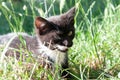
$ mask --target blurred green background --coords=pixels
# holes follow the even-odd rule
[[[11,32],[25,32],[30,34],[34,34],[34,20],[36,16],[41,16],[45,18],[50,17],[48,16],[58,15],[63,13],[70,9],[72,7],[76,5],[78,8],[75,18],[75,23],[76,33],[73,46],[69,51],[69,60],[70,66],[72,69],[71,73],[72,72],[75,77],[79,80],[87,80],[90,78],[95,78],[95,80],[116,80],[120,80],[120,76],[119,77],[120,71],[120,21],[120,0],[0,0],[0,35],[5,34]],[[4,66],[2,66],[4,71],[6,72],[6,74],[2,74],[7,76],[7,78],[11,78],[11,74],[15,75],[14,70],[10,69],[12,70],[8,70],[10,75],[4,70]],[[25,75],[26,78],[26,76],[30,77],[26,74],[20,72],[21,76]],[[117,74],[119,78],[119,79],[113,79],[112,79],[113,77],[117,78]],[[105,77],[110,77],[111,79],[105,79],[107,78]],[[10,71],[13,70],[13,73]],[[4,76],[2,76],[3,78],[4,80]],[[23,80],[27,80],[29,79],[25,79]],[[74,80],[76,79],[72,79],[70,80]],[[39,78],[39,75],[38,77],[35,78]],[[6,62],[5,65],[7,64]],[[7,79],[10,80],[12,79]]]
[[[17,26],[22,27],[23,31],[30,33],[32,32],[34,27],[33,28],[34,24],[34,18],[35,16],[39,16],[48,17],[53,15],[60,14],[60,4],[59,6],[60,0],[0,0],[0,34],[3,34],[7,33],[12,32],[12,29],[10,28],[11,24],[10,26],[8,19],[9,21],[9,18],[12,23],[14,28],[18,27]],[[77,17],[77,21],[79,22],[84,19],[84,14],[82,12],[82,8],[85,12],[86,13],[92,3],[95,2],[95,3],[92,9],[92,13],[94,16],[92,17],[100,16],[101,18],[104,11],[104,9],[106,6],[107,1],[110,1],[108,0],[61,0],[66,2],[65,3],[65,4],[62,11],[63,12],[67,11],[69,9],[74,6],[76,2],[80,2],[81,6],[82,6],[79,11],[80,11]],[[114,6],[117,6],[120,2],[120,0],[111,0]],[[44,16],[39,13],[38,9],[41,9],[43,13],[44,11],[46,14]],[[12,17],[14,16],[17,17],[19,24],[16,21],[11,18]],[[3,7],[4,3],[10,10],[11,11],[8,11]],[[24,5],[25,6],[27,7],[27,11],[23,10]],[[47,13],[46,9],[48,10],[50,8],[50,10]],[[32,4],[35,7],[31,7]],[[23,24],[20,26],[18,25],[20,24]],[[50,6],[51,6],[52,6],[51,9]],[[11,16],[12,13],[13,16]],[[19,15],[22,14],[22,16]],[[7,16],[8,20],[6,18]],[[19,22],[23,21],[22,22],[22,23]],[[30,3],[31,1],[31,5]],[[34,13],[33,11],[34,9]],[[85,26],[84,24],[83,26]],[[88,17],[89,19],[89,16]],[[19,29],[18,30],[19,32]]]

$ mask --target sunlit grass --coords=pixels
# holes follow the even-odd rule
[[[106,1],[106,6],[103,12],[101,12],[101,16],[94,17],[93,12],[92,12],[94,7],[95,7],[96,2],[95,1],[91,4],[87,10],[86,12],[83,7],[84,4],[81,4],[79,0],[75,0],[75,5],[77,6],[77,10],[75,18],[75,22],[76,34],[73,47],[69,49],[69,58],[70,74],[74,77],[70,80],[82,80],[91,78],[96,79],[107,80],[105,79],[112,80],[119,80],[120,76],[120,25],[120,5],[114,6],[112,2],[109,0]],[[33,59],[33,62],[29,62],[32,60],[28,60],[25,62],[19,61],[13,58],[10,58],[6,57],[1,61],[0,66],[0,79],[3,80],[3,79],[10,80],[22,79],[23,80],[29,80],[33,78],[39,80],[41,73],[45,71],[46,70],[44,69],[39,67],[39,63],[36,63]],[[57,0],[50,1],[52,5],[47,5],[47,2],[43,2],[45,8],[45,10],[36,6],[33,0],[29,0],[31,1],[26,1],[29,5],[31,10],[31,14],[28,13],[28,6],[24,5],[23,8],[23,13],[19,12],[14,12],[14,7],[12,2],[10,2],[11,9],[6,4],[6,2],[2,2],[2,5],[0,5],[0,8],[4,15],[10,26],[11,31],[16,32],[24,32],[23,27],[22,27],[26,16],[29,17],[33,17],[38,16],[37,14],[41,15],[41,16],[45,17],[53,14],[49,14],[49,10],[50,12],[52,10],[55,15],[55,2],[57,2]],[[64,2],[65,3],[59,3],[59,12],[62,13],[66,3],[64,0],[60,0]],[[52,76],[51,77],[51,73],[46,71],[46,72],[50,74],[48,76],[49,80],[53,80],[56,78]],[[4,45],[0,45],[0,50],[1,54],[4,49]],[[79,16],[83,15],[81,20]],[[57,77],[60,79],[60,76]],[[1,57],[2,53],[0,56],[1,59]],[[48,0],[43,0],[46,1]]]

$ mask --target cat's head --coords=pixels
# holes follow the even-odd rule
[[[37,17],[35,21],[35,25],[36,33],[39,38],[39,39],[42,43],[43,44],[53,50],[56,49],[60,50],[58,51],[66,52],[70,46],[71,47],[73,44],[73,39],[75,34],[74,21],[75,11],[75,7],[71,8],[70,10],[63,14],[55,16],[50,17],[46,19],[45,19],[41,17]]]

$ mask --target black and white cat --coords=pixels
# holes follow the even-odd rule
[[[55,16],[50,17],[46,19],[45,19],[41,17],[37,17],[35,20],[35,30],[36,34],[35,36],[31,36],[25,33],[20,33],[16,34],[14,33],[10,33],[6,35],[0,36],[0,44],[6,44],[11,39],[10,43],[9,44],[9,48],[12,48],[12,49],[7,49],[9,50],[6,53],[6,55],[14,56],[14,51],[12,50],[14,48],[17,49],[19,49],[22,42],[21,43],[19,36],[17,35],[21,35],[23,39],[24,39],[26,43],[24,44],[27,44],[21,47],[28,49],[27,50],[31,52],[32,52],[33,56],[42,57],[43,57],[47,58],[49,62],[53,64],[57,63],[59,65],[64,69],[68,68],[68,53],[67,55],[68,48],[72,46],[73,45],[73,41],[72,43],[75,34],[74,21],[75,11],[75,7],[74,7],[70,9],[70,10],[63,14]],[[20,53],[17,51],[16,50],[16,55],[19,59],[20,56]]]

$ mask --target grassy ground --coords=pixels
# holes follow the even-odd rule
[[[57,0],[45,0],[41,0],[41,2],[38,1],[28,0],[21,2],[11,2],[11,0],[4,2],[1,0],[0,5],[0,14],[5,15],[0,17],[4,20],[3,21],[1,20],[0,28],[1,34],[5,33],[10,32],[10,30],[13,32],[27,32],[31,34],[35,34],[34,33],[33,25],[34,17],[38,15],[44,16],[44,17],[58,14],[68,10],[68,9],[74,5],[73,2],[78,7],[75,19],[76,34],[73,47],[69,50],[69,56],[70,72],[74,77],[75,78],[70,80],[82,80],[86,79],[107,80],[119,80],[120,78],[120,26],[120,7],[119,0],[115,2],[110,0],[103,1],[99,4],[98,5],[99,1],[95,1],[93,0],[89,2],[85,0],[78,0],[72,1],[66,0],[66,2],[63,0],[60,2]],[[2,45],[0,49],[0,50],[2,54],[0,54],[0,80],[30,80],[32,77],[38,80],[40,76],[41,72],[46,71],[43,69],[38,67],[40,65],[33,60],[29,60],[29,59],[25,62],[18,61],[13,58],[7,58],[2,55],[4,51],[5,47]],[[49,80],[54,80],[54,76],[53,78],[49,73]],[[16,7],[19,3],[21,7]],[[69,1],[68,3],[67,5],[67,1]],[[88,6],[86,7],[83,6]],[[2,26],[4,25],[5,27]],[[31,62],[28,61],[33,61]]]

